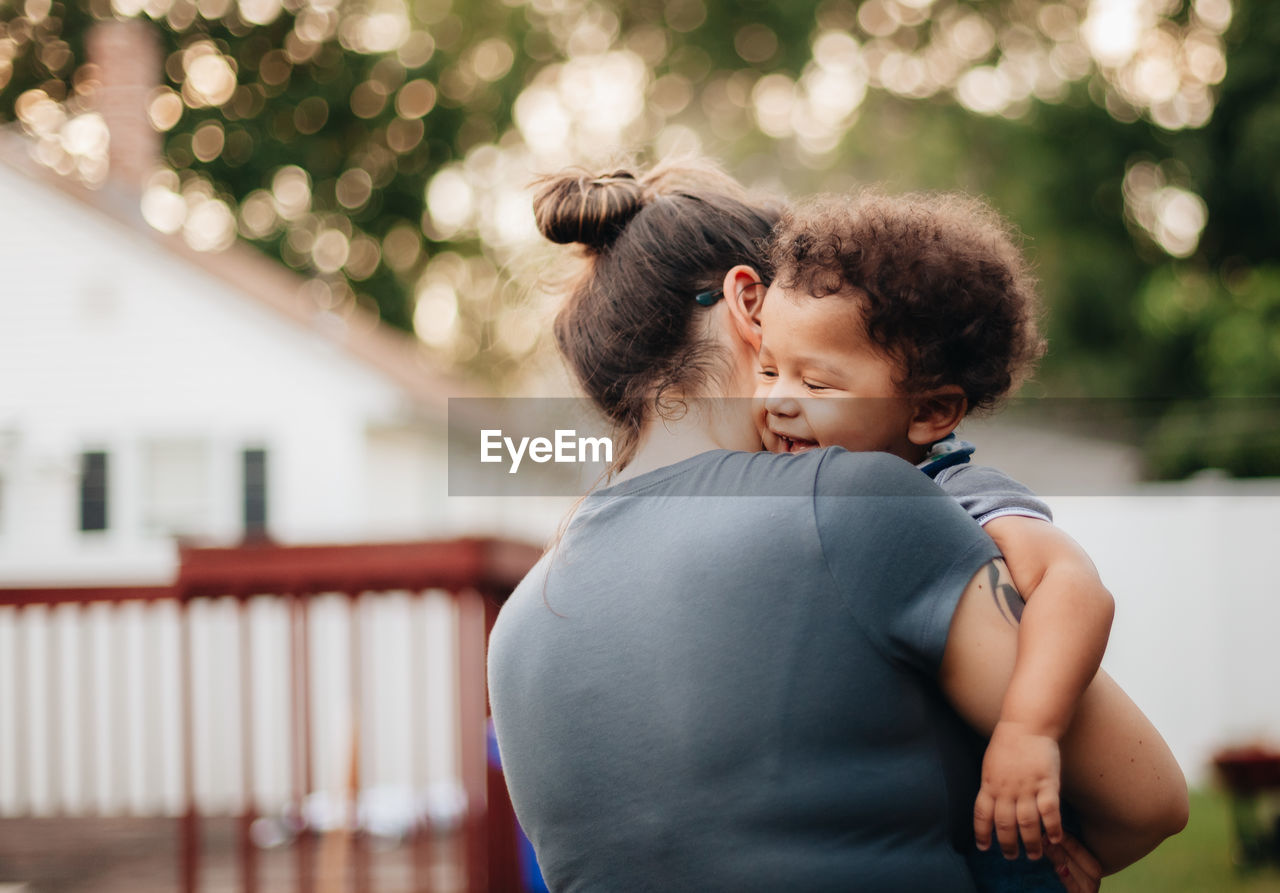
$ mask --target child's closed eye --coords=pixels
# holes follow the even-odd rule
[[[805,380],[804,383],[805,387],[811,392],[819,392],[833,390],[830,386],[816,382],[809,381]]]

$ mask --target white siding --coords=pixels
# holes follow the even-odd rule
[[[201,443],[208,450],[208,520],[204,531],[224,542],[240,532],[240,453],[250,446],[268,450],[269,530],[285,542],[366,539],[375,528],[382,535],[412,536],[426,518],[448,515],[443,505],[382,505],[367,492],[366,466],[372,459],[365,440],[369,427],[405,425],[419,429],[412,447],[444,420],[416,416],[406,392],[329,341],[226,286],[132,230],[0,164],[0,252],[7,271],[0,312],[0,581],[108,582],[115,579],[166,580],[173,570],[173,547],[148,526],[148,453],[157,442]],[[99,536],[82,535],[77,528],[77,455],[89,447],[110,452],[110,529]],[[444,478],[443,463],[415,474]],[[414,485],[428,499],[444,497]],[[399,529],[384,514],[406,522]]]

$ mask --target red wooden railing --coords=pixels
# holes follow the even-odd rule
[[[308,613],[315,597],[344,594],[350,601],[349,680],[353,728],[348,792],[354,796],[362,787],[363,710],[367,692],[361,603],[385,593],[448,592],[456,609],[457,752],[465,802],[461,830],[464,889],[472,893],[520,890],[513,815],[500,773],[490,767],[486,755],[485,646],[498,606],[537,558],[539,551],[528,545],[493,539],[461,539],[453,541],[319,546],[281,546],[263,542],[231,548],[181,548],[178,577],[171,586],[27,588],[0,589],[0,605],[17,607],[19,614],[31,606],[86,605],[99,602],[177,605],[181,641],[178,653],[181,710],[182,817],[180,823],[180,888],[192,893],[201,887],[201,811],[195,789],[196,740],[192,605],[202,600],[235,599],[238,606],[239,698],[241,789],[238,854],[241,890],[252,893],[259,889],[257,850],[249,833],[259,813],[254,794],[254,663],[249,606],[251,600],[272,599],[288,606],[287,650],[290,715],[287,722],[294,805],[300,815],[303,801],[316,789],[313,766],[311,653]],[[302,893],[340,889],[373,890],[366,839],[352,822],[346,830],[320,838],[305,831],[296,838],[295,888]],[[430,890],[426,830],[418,827],[409,840],[415,850],[413,890]],[[350,866],[336,882],[322,870],[335,864]],[[21,727],[30,705],[18,703],[13,708]],[[49,677],[58,673],[57,655],[50,649]],[[51,779],[59,773],[56,754],[49,758]],[[57,727],[49,729],[48,740],[58,740]],[[61,689],[49,684],[51,699]],[[18,759],[19,778],[27,767]]]

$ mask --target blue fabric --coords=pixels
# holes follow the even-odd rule
[[[960,439],[953,433],[931,445],[929,454],[917,466],[931,478],[935,478],[943,470],[961,464],[968,463],[976,448],[972,443]]]
[[[523,893],[549,893],[537,862],[536,855],[531,843],[520,824],[516,820],[517,855],[522,883]],[[501,770],[501,758],[493,722],[491,718],[487,723],[487,734],[486,739],[487,759],[490,766]]]
[[[1049,860],[1045,858],[1033,861],[1022,855],[1016,860],[1006,860],[995,843],[986,852],[975,849],[967,857],[980,893],[1063,893],[1064,888]]]
[[[992,847],[984,853],[973,848],[969,853],[968,860],[980,893],[1062,893],[1065,889],[1048,859],[1029,860],[1023,851],[1017,860],[1005,860],[997,844],[993,841]],[[1069,804],[1062,803],[1063,826],[1068,833],[1078,838],[1080,834],[1079,818]]]
[[[541,873],[533,846],[522,827],[517,822],[517,832],[518,850],[523,888],[526,893],[549,893],[549,889]]]

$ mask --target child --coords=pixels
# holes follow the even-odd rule
[[[1026,608],[1014,593],[993,593],[1012,623],[1020,622],[1017,663],[983,761],[980,790],[973,811],[978,849],[990,848],[992,824],[1005,858],[1016,858],[1019,836],[1030,859],[1041,857],[1044,835],[1054,844],[1064,839],[1059,804],[1059,743],[1081,694],[1098,669],[1110,630],[1114,603],[1085,552],[1051,523],[1048,505],[998,470],[968,464],[972,446],[956,440],[952,432],[969,411],[989,409],[1019,382],[1044,349],[1036,328],[1034,283],[1005,223],[983,203],[966,197],[864,193],[850,197],[822,197],[786,213],[775,231],[770,253],[775,277],[763,301],[757,422],[765,448],[784,453],[835,445],[851,450],[889,452],[918,465],[973,515],[1000,547]]]

